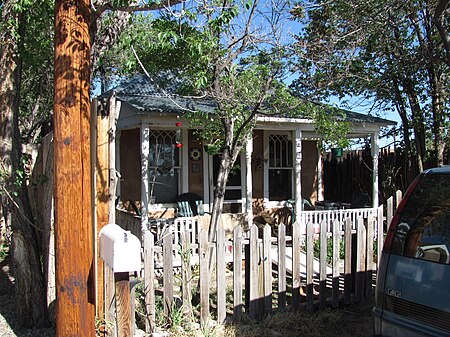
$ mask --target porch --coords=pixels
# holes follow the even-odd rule
[[[214,115],[214,103],[205,100],[177,101],[179,97],[174,95],[170,104],[161,104],[161,97],[156,94],[158,90],[146,76],[138,75],[103,95],[99,100],[99,108],[106,106],[117,121],[110,130],[114,135],[115,157],[111,162],[111,171],[120,172],[120,177],[117,181],[117,195],[124,204],[130,200],[141,205],[143,227],[147,226],[147,213],[151,217],[159,217],[163,212],[165,217],[173,217],[177,206],[177,198],[184,193],[195,193],[201,197],[206,211],[211,211],[220,160],[220,155],[210,155],[207,144],[196,136],[195,130],[191,129],[184,110],[179,107],[191,104],[202,111]],[[275,210],[283,206],[284,200],[295,199],[296,215],[302,210],[301,199],[308,199],[313,203],[324,200],[323,167],[322,155],[318,146],[321,136],[310,118],[291,118],[260,115],[252,133],[248,135],[243,151],[237,159],[237,165],[228,178],[224,202],[225,212],[246,214],[249,219],[263,211]],[[373,187],[369,196],[371,207],[378,207],[378,154],[380,129],[393,123],[384,119],[346,111],[346,120],[351,125],[348,138],[369,138],[373,163],[371,171]]]

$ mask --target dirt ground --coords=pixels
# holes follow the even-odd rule
[[[305,311],[295,312],[286,311],[266,318],[258,322],[245,319],[238,325],[231,324],[202,331],[178,333],[174,332],[162,334],[166,336],[209,336],[242,337],[270,336],[277,337],[305,336],[312,337],[318,336],[364,337],[373,335],[373,320],[372,313],[373,301],[368,301],[364,303],[351,305],[337,309],[331,309],[311,314]],[[0,264],[0,337],[55,337],[55,328],[39,329],[28,329],[20,327],[17,318],[16,309],[16,303],[13,280],[10,274],[7,260],[2,260]]]
[[[0,268],[1,266],[0,275],[0,337],[55,337],[55,332],[54,328],[38,329],[29,329],[20,327],[17,317],[17,311],[15,293],[13,279],[10,274],[10,271],[8,263],[8,258],[4,260],[0,260]]]

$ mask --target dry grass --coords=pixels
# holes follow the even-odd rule
[[[259,322],[253,321],[245,321],[238,325],[232,325],[226,326],[224,336],[229,337],[248,337],[267,336],[290,337],[299,336],[318,337],[337,336],[348,337],[353,336],[357,337],[369,336],[373,336],[373,320],[372,313],[373,301],[352,305],[345,308],[335,309],[330,309],[314,313],[310,313],[305,311],[293,312],[286,312],[278,313]]]
[[[351,305],[343,308],[335,309],[329,309],[312,313],[301,311],[296,312],[288,311],[278,313],[266,318],[261,321],[256,321],[245,318],[238,324],[228,324],[209,327],[192,326],[187,329],[187,326],[166,330],[167,336],[188,337],[281,337],[295,337],[299,336],[318,337],[362,337],[373,336],[373,320],[372,313],[373,301]]]

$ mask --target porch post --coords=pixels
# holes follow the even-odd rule
[[[302,133],[300,128],[296,128],[295,131],[295,161],[294,174],[295,172],[295,206],[296,220],[298,220],[298,216],[300,215],[303,208],[302,203],[301,179],[301,173],[302,151]]]
[[[144,123],[140,125],[141,158],[141,221],[141,229],[144,234],[148,227],[148,212],[149,190],[149,178],[148,165],[149,153],[150,149],[149,140],[150,129],[148,123]]]
[[[253,148],[253,138],[251,134],[247,139],[246,143],[245,154],[246,169],[245,190],[245,210],[248,220],[248,224],[250,227],[253,223],[252,218],[253,220],[252,203],[252,167],[251,163]]]
[[[301,217],[302,205],[301,182],[301,172],[302,150],[302,145],[301,141],[302,135],[300,128],[296,128],[292,133],[295,138],[295,146],[293,147],[295,164],[294,167],[295,209],[295,221],[292,226],[292,243],[293,247],[300,247],[300,240],[302,221]],[[292,296],[293,306],[296,311],[300,308],[301,273],[300,267],[301,265],[301,257],[299,249],[293,249],[292,258]]]
[[[323,201],[324,199],[323,180],[323,167],[322,154],[320,149],[317,149],[317,200],[319,201]]]
[[[181,192],[184,193],[189,192],[189,144],[188,129],[183,129],[181,130],[182,136],[182,142],[183,146],[180,148],[181,166],[182,173],[181,182]]]
[[[372,207],[378,207],[379,201],[378,174],[378,167],[379,145],[379,136],[378,132],[376,132],[371,135],[371,152],[373,163],[373,175],[372,179],[373,183],[372,204]]]

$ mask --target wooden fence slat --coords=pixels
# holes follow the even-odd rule
[[[326,290],[327,268],[327,223],[324,219],[320,224],[320,232],[319,236],[320,244],[320,264],[319,287],[319,303],[320,309],[326,309],[326,301],[327,297]]]
[[[401,190],[397,190],[396,192],[395,199],[395,209],[397,209],[403,197],[402,191]]]
[[[182,246],[181,253],[182,283],[182,301],[184,309],[184,313],[186,317],[193,318],[192,303],[192,286],[191,257],[192,253],[191,246],[191,230],[193,229],[183,225],[181,227],[181,242]]]
[[[278,228],[278,309],[285,309],[286,305],[286,228],[285,224],[281,223]]]
[[[105,266],[104,270],[105,274],[105,320],[108,322],[116,322],[115,313],[115,308],[116,304],[114,280],[114,274],[113,270],[109,267]],[[117,334],[116,324],[110,324],[112,325],[107,327],[108,333],[112,336],[116,336]]]
[[[301,284],[301,262],[300,258],[301,254],[300,228],[301,222],[295,221],[292,225],[292,286],[292,298],[293,310],[300,310],[300,304],[301,300],[300,296]]]
[[[249,312],[251,317],[258,318],[261,316],[260,309],[260,283],[258,270],[260,260],[260,256],[258,240],[258,227],[253,223],[250,229],[250,272],[250,278],[249,287],[250,295]]]
[[[269,224],[265,224],[263,231],[263,271],[264,275],[263,279],[264,285],[264,314],[266,315],[272,313],[272,268],[271,247],[271,243],[272,239],[271,234],[271,227]]]
[[[200,280],[200,320],[201,324],[206,324],[209,319],[209,279],[209,260],[208,262],[209,255],[208,232],[208,228],[205,221],[202,221],[202,226],[199,232],[199,248]]]
[[[391,197],[387,199],[386,220],[387,226],[389,226],[394,214],[394,196],[391,196]]]
[[[234,305],[233,310],[234,320],[238,322],[242,319],[243,304],[242,297],[242,227],[243,226],[239,225],[235,227],[233,234],[233,290],[233,299]]]
[[[372,292],[372,280],[374,268],[374,239],[375,227],[377,224],[376,220],[372,215],[367,219],[367,223],[366,256],[366,274],[365,278],[366,282],[365,289],[365,299],[370,299]]]
[[[307,228],[306,247],[306,294],[307,308],[311,313],[313,310],[313,299],[314,293],[313,280],[313,276],[314,270],[313,272],[314,244],[314,232],[313,223],[308,222],[306,228]]]
[[[363,299],[364,290],[365,282],[364,280],[366,268],[366,237],[367,239],[366,231],[365,222],[363,218],[359,218],[357,222],[357,246],[356,261],[355,298],[355,303],[361,302]]]
[[[143,235],[144,243],[144,287],[146,316],[145,327],[146,333],[151,333],[155,330],[156,326],[155,299],[154,274],[154,238],[153,234],[149,230],[145,230]]]
[[[384,243],[384,231],[383,210],[383,205],[380,205],[378,210],[377,223],[377,267],[378,267],[382,252]]]
[[[340,266],[340,223],[338,219],[334,219],[332,230],[333,231],[332,238],[333,243],[332,274],[332,307],[337,308],[339,305],[339,288]]]
[[[348,218],[344,220],[344,238],[345,246],[344,269],[344,304],[346,305],[350,304],[351,300],[352,284],[351,258],[352,248],[352,221]]]
[[[217,240],[216,253],[216,269],[217,291],[217,320],[219,323],[223,323],[226,317],[226,279],[225,256],[225,232],[223,226],[219,225],[217,228],[217,232],[216,236]]]
[[[173,247],[173,235],[171,231],[170,233],[164,236],[163,241],[163,271],[164,269],[163,278],[163,283],[164,313],[167,318],[172,309],[173,301],[173,256],[174,252]]]

